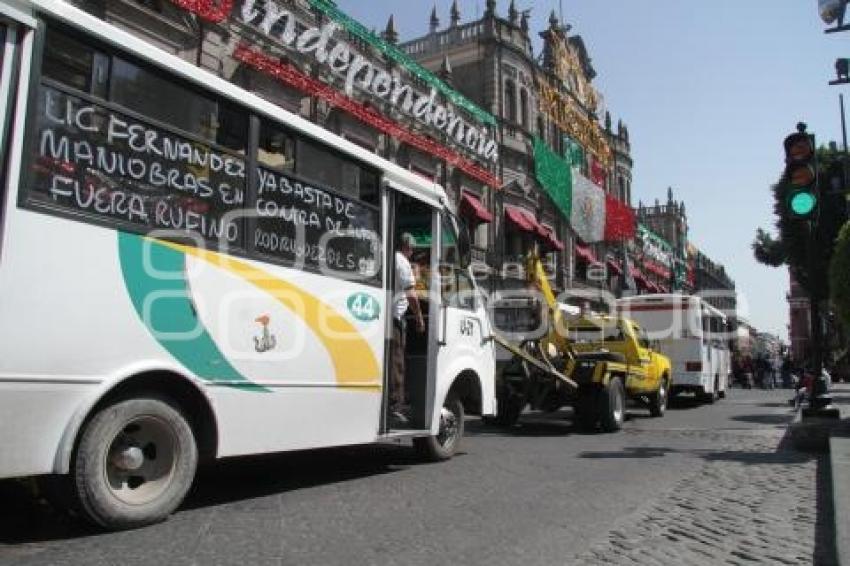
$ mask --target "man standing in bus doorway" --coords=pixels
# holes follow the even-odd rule
[[[406,316],[408,309],[412,310],[417,332],[424,333],[425,325],[418,297],[415,290],[416,282],[410,262],[415,242],[414,237],[408,233],[404,233],[400,236],[398,249],[395,254],[395,270],[393,316],[393,326],[391,347],[390,413],[391,425],[400,426],[408,423],[409,409],[406,404],[405,395]]]

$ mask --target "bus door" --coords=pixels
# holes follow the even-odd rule
[[[437,315],[438,301],[432,300],[438,285],[436,269],[439,255],[438,229],[439,216],[432,206],[396,191],[390,190],[389,198],[392,228],[388,233],[387,258],[388,272],[388,325],[385,367],[382,432],[430,430],[436,372],[433,363],[436,348],[434,319]],[[414,289],[424,321],[424,328],[418,328],[413,301],[402,297],[396,279],[404,276],[399,266],[399,254],[403,255],[410,265],[414,281]],[[403,337],[403,364],[399,359],[393,338],[398,331]],[[396,373],[403,369],[403,400],[398,399]],[[410,249],[404,249],[403,241],[412,242]]]

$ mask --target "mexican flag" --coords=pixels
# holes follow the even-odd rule
[[[570,222],[572,228],[585,243],[626,240],[634,238],[636,225],[634,213],[628,205],[619,201],[572,167],[572,163],[556,154],[541,140],[536,137],[534,145],[535,171],[538,180],[564,215]]]
[[[591,243],[603,241],[605,235],[606,205],[605,192],[586,177],[576,172],[573,176],[572,195],[572,202],[570,220],[571,227],[584,242]]]

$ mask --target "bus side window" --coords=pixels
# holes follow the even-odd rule
[[[286,131],[271,124],[266,121],[262,121],[260,129],[257,160],[262,165],[274,169],[293,173],[295,166],[295,142],[292,136]]]
[[[111,100],[144,116],[213,142],[245,155],[247,143],[247,115],[243,112],[235,112],[226,104],[204,96],[172,79],[149,71],[120,57],[114,57],[112,63],[111,84]]]
[[[442,298],[444,304],[455,307],[474,310],[475,306],[474,287],[467,271],[461,268],[459,254],[457,247],[457,236],[456,231],[449,217],[443,214],[442,219],[442,231],[440,267]]]
[[[95,50],[85,45],[75,39],[52,29],[47,30],[42,67],[42,75],[62,84],[83,92],[90,93],[92,89],[94,73]]]

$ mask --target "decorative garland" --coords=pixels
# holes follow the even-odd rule
[[[375,35],[361,24],[337,8],[331,0],[308,0],[312,7],[320,11],[341,25],[348,32],[371,46],[400,65],[409,73],[442,93],[455,105],[464,109],[482,122],[491,125],[497,124],[495,118],[441,80],[397,47]],[[231,2],[234,0],[220,0],[224,2]],[[182,1],[194,1],[192,0],[178,0]]]
[[[233,54],[234,58],[300,91],[324,100],[333,106],[344,110],[357,119],[379,130],[392,137],[439,158],[463,171],[471,177],[493,188],[498,188],[501,184],[500,179],[495,175],[431,139],[411,132],[396,122],[384,116],[374,109],[352,99],[330,86],[303,73],[290,64],[282,63],[276,59],[240,43]]]
[[[235,0],[171,0],[176,6],[196,14],[200,18],[213,23],[219,23],[226,19],[230,14]]]
[[[577,141],[597,158],[606,168],[611,162],[611,151],[606,137],[599,124],[590,118],[568,97],[562,94],[555,88],[541,81],[539,88],[539,110],[553,121],[572,138]]]

